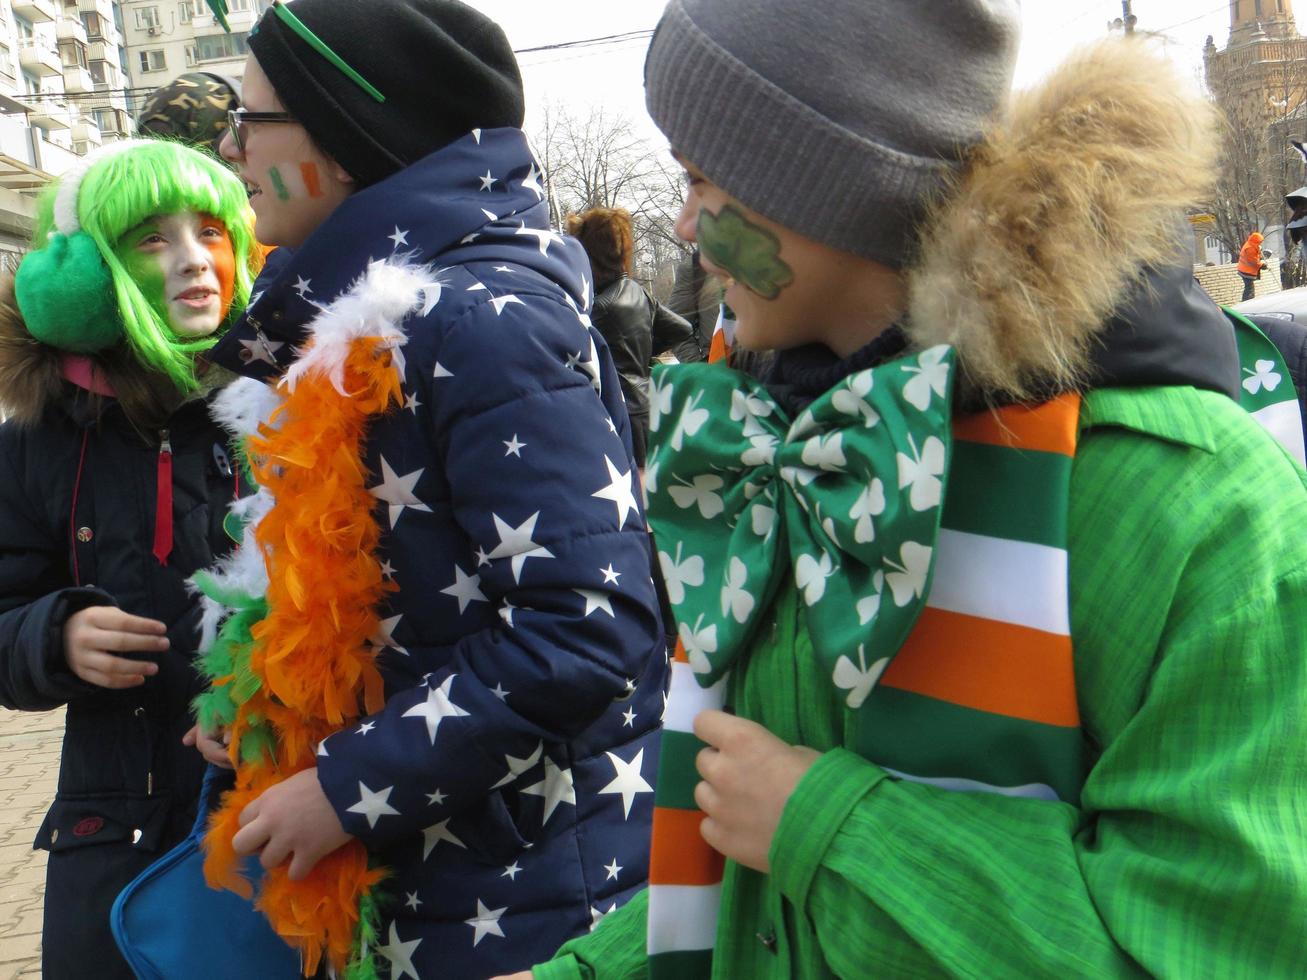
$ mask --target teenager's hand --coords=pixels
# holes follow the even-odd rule
[[[62,633],[65,658],[71,671],[83,681],[103,688],[120,689],[138,686],[159,670],[158,665],[150,660],[123,657],[116,654],[131,652],[159,655],[169,649],[165,623],[131,615],[111,606],[92,606],[73,614],[64,625]]]
[[[696,785],[694,799],[707,818],[701,822],[701,834],[708,844],[731,860],[763,873],[769,872],[768,853],[786,802],[809,767],[821,756],[814,749],[786,744],[760,725],[720,711],[702,711],[694,721],[694,733],[708,745],[696,758],[697,769],[704,780]]]
[[[196,746],[206,761],[223,768],[230,769],[234,768],[229,754],[230,734],[223,731],[214,733],[204,732],[197,723],[182,738],[183,745]]]
[[[239,816],[241,828],[233,838],[233,848],[239,856],[261,851],[260,862],[265,869],[271,869],[290,858],[289,878],[294,881],[304,879],[319,860],[348,842],[352,837],[344,829],[320,785],[315,767],[298,772],[267,790],[244,808]]]

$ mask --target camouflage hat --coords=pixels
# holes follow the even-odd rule
[[[227,112],[240,106],[240,88],[237,82],[215,74],[193,72],[182,75],[151,94],[137,120],[138,131],[145,136],[177,138],[194,147],[207,149],[216,154],[219,143],[227,127]]]

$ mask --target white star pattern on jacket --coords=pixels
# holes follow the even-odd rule
[[[522,794],[544,796],[545,807],[542,825],[548,822],[557,807],[562,803],[576,804],[576,797],[573,781],[573,775],[571,769],[560,769],[549,757],[545,755],[544,776],[542,780],[522,790]]]
[[[393,631],[403,617],[401,614],[380,621],[377,631],[369,641],[371,645],[377,648],[392,648],[404,656],[408,656],[408,651],[394,640]]]
[[[402,476],[397,474],[383,455],[380,459],[383,479],[381,483],[368,489],[371,494],[389,505],[388,515],[392,531],[406,507],[419,511],[430,512],[430,507],[422,502],[414,495],[413,491],[426,469],[420,468]]]
[[[459,565],[455,564],[455,583],[439,591],[443,594],[450,595],[458,601],[460,615],[464,612],[469,604],[474,601],[489,602],[487,598],[479,589],[480,575],[470,575],[464,572]]]
[[[554,558],[552,553],[532,540],[539,515],[538,510],[515,529],[496,514],[491,515],[501,542],[487,556],[492,559],[511,557],[511,565],[514,581],[519,584],[522,568],[527,558]]]
[[[528,757],[520,758],[509,755],[505,755],[505,761],[508,768],[508,773],[496,783],[492,785],[490,789],[495,789],[513,782],[521,775],[533,767],[539,760],[543,751],[543,742],[538,742],[536,749]]]
[[[462,849],[466,849],[466,845],[458,837],[448,830],[449,818],[423,829],[423,861],[427,859],[437,844],[443,841],[454,845]]]
[[[592,494],[593,497],[612,501],[616,504],[619,528],[624,527],[628,517],[632,511],[638,512],[638,505],[634,494],[631,471],[622,472],[606,454],[604,458],[608,471],[610,483]]]
[[[624,762],[615,752],[606,752],[607,757],[614,767],[615,777],[611,782],[598,791],[598,795],[611,794],[621,794],[624,811],[624,819],[629,818],[630,811],[637,794],[646,792],[653,793],[653,787],[643,778],[641,773],[644,748],[641,748],[630,763]]]
[[[507,910],[507,906],[497,909],[489,909],[481,900],[477,898],[477,912],[475,916],[464,921],[474,928],[473,946],[478,945],[480,941],[488,935],[506,938],[499,924],[499,919]]]
[[[469,714],[451,701],[450,694],[452,683],[457,674],[450,674],[438,688],[428,688],[427,699],[404,712],[402,717],[419,717],[425,720],[430,741],[433,746],[441,722],[449,718],[465,717]]]
[[[606,593],[594,590],[584,589],[574,589],[573,591],[585,600],[584,617],[589,617],[593,612],[601,610],[611,617],[615,616],[611,603],[610,598]]]
[[[407,976],[420,980],[419,975],[413,965],[412,958],[417,947],[422,942],[421,938],[405,942],[400,942],[396,924],[392,921],[390,925],[387,945],[377,945],[377,952],[390,962],[390,980],[400,980]]]
[[[359,781],[360,798],[359,802],[347,808],[347,812],[363,815],[367,820],[369,828],[375,828],[377,822],[381,816],[390,815],[399,815],[398,811],[387,802],[394,787],[390,786],[375,792],[369,789],[363,782]]]

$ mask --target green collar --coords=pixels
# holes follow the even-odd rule
[[[1200,391],[1190,386],[1155,386],[1134,388],[1112,388],[1093,390],[1085,395],[1080,424],[1081,434],[1098,427],[1122,428],[1211,454],[1217,450],[1207,400],[1214,398],[1229,400],[1217,393]]]

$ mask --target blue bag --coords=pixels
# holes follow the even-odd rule
[[[125,959],[141,980],[244,980],[252,977],[289,980],[300,976],[301,956],[276,935],[264,915],[254,908],[253,903],[227,890],[210,889],[203,878],[203,853],[201,844],[209,809],[232,783],[232,773],[210,766],[205,776],[196,823],[186,839],[147,868],[119,894],[110,913],[112,933]],[[255,856],[247,859],[244,874],[256,884],[263,871]]]

